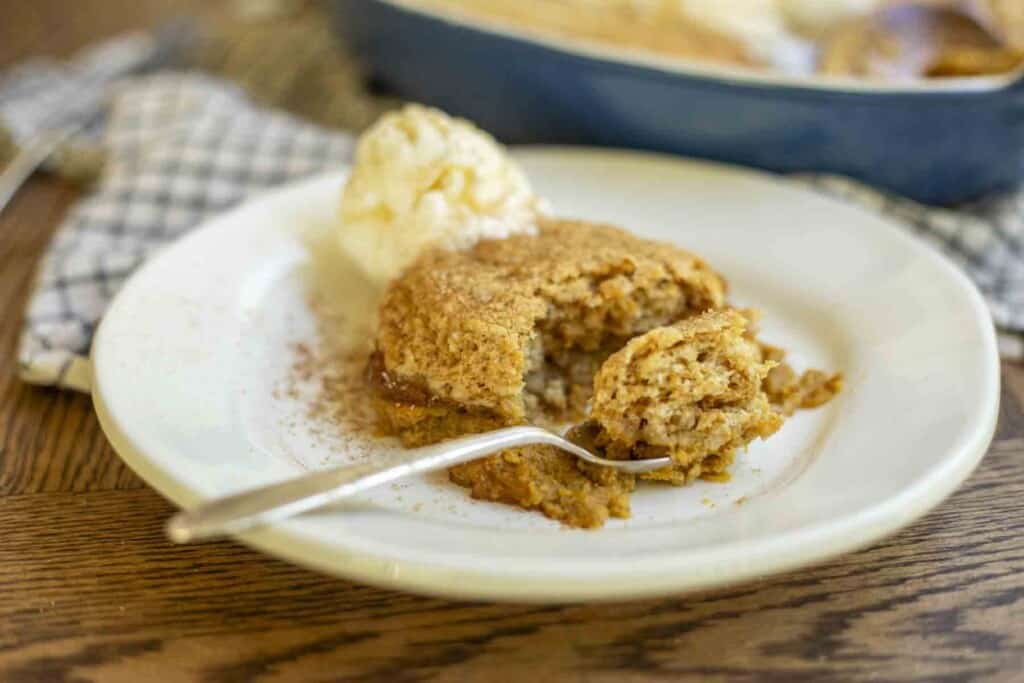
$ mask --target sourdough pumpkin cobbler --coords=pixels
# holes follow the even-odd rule
[[[573,221],[543,221],[537,234],[481,242],[469,251],[436,250],[424,255],[388,288],[381,309],[376,353],[371,364],[384,430],[399,436],[406,445],[420,445],[479,431],[528,422],[554,423],[582,419],[595,373],[605,359],[635,335],[724,304],[724,281],[698,258],[676,247],[643,240],[615,228]],[[633,477],[578,464],[575,458],[546,445],[519,449],[452,469],[452,480],[470,488],[474,496],[539,509],[550,516],[576,526],[598,526],[609,516],[628,515],[627,492],[633,488]]]
[[[700,259],[674,246],[641,239],[616,228],[574,221],[543,221],[538,234],[481,242],[468,252],[432,251],[415,262],[386,292],[370,372],[384,432],[399,436],[407,446],[428,444],[465,434],[528,422],[547,424],[585,420],[568,435],[583,446],[610,459],[672,457],[675,466],[644,475],[640,478],[682,485],[697,478],[724,480],[735,453],[756,438],[767,438],[783,424],[782,411],[772,406],[764,387],[777,366],[775,350],[754,341],[748,316],[724,307],[725,282]],[[587,464],[550,446],[530,446],[451,468],[451,480],[470,489],[472,496],[536,509],[571,526],[597,527],[609,517],[629,516],[628,494],[635,486],[635,476]],[[796,395],[801,381],[791,371],[774,384],[779,399]]]
[[[595,379],[591,419],[570,431],[569,439],[608,459],[643,459],[671,456],[674,467],[641,475],[641,478],[683,484],[700,477],[715,479],[725,478],[736,451],[757,438],[767,438],[780,428],[784,419],[772,407],[762,385],[775,363],[764,359],[758,344],[747,335],[748,319],[732,309],[704,313],[632,339],[600,368]]]
[[[381,410],[391,429],[401,434],[408,444],[419,444],[463,433],[467,422],[497,427],[547,417],[560,421],[580,418],[597,368],[633,336],[724,304],[724,281],[700,259],[674,246],[642,240],[619,229],[575,221],[543,221],[538,234],[481,242],[468,251],[433,251],[421,257],[387,289],[381,308],[376,350],[386,395],[420,400],[384,403]]]
[[[822,374],[798,376],[782,362],[782,350],[760,343],[755,336],[756,314],[727,308],[725,280],[699,257],[673,245],[642,239],[616,227],[549,217],[543,201],[533,196],[524,178],[489,135],[435,111],[413,106],[382,120],[361,140],[353,178],[346,190],[343,214],[361,216],[340,239],[344,249],[358,255],[372,279],[385,282],[367,374],[381,431],[412,447],[527,422],[551,427],[576,422],[569,438],[610,459],[671,457],[674,465],[640,478],[679,485],[699,479],[725,480],[736,452],[779,429],[787,413],[829,400],[842,380]],[[610,517],[629,517],[629,496],[637,484],[636,476],[589,464],[550,446],[528,446],[451,468],[450,478],[477,498],[533,509],[573,527],[599,527]]]

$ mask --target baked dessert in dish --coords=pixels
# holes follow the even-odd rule
[[[604,363],[595,377],[591,419],[570,431],[569,438],[595,453],[610,459],[644,459],[670,456],[675,466],[640,476],[681,485],[698,477],[723,478],[735,452],[757,438],[767,438],[780,428],[784,418],[772,406],[762,386],[776,362],[764,359],[760,347],[748,332],[749,319],[733,309],[714,310],[652,331],[633,339]]]
[[[450,15],[472,17],[490,24],[521,28],[541,36],[573,39],[668,57],[675,60],[714,63],[740,69],[773,70],[794,75],[826,74],[892,81],[920,78],[976,76],[1007,73],[1019,69],[1024,61],[1024,10],[1019,0],[631,0],[432,0],[405,0]]]

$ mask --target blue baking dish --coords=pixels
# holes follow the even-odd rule
[[[880,85],[852,79],[799,78],[696,64],[590,43],[556,38],[404,5],[400,0],[333,0],[336,29],[371,68],[376,79],[401,95],[469,118],[507,143],[571,143],[651,149],[759,167],[778,172],[823,172],[843,174],[928,203],[953,204],[1018,185],[1024,175],[1024,78],[1018,75]]]

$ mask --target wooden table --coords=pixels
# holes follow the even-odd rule
[[[379,590],[313,574],[228,542],[186,547],[170,546],[160,528],[173,508],[125,467],[105,441],[86,396],[25,386],[13,378],[15,345],[33,268],[52,230],[77,192],[53,180],[36,178],[0,218],[0,442],[0,681],[349,680],[536,680],[624,681],[643,680],[1024,680],[1024,368],[1005,365],[1002,410],[996,441],[978,470],[949,501],[898,536],[821,567],[706,594],[617,605],[548,607],[460,604]],[[153,0],[71,2],[35,0],[0,10],[0,66],[35,52],[62,53],[103,35],[168,14],[170,3]]]

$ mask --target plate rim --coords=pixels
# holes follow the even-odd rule
[[[997,343],[988,308],[975,286],[951,262],[886,219],[889,229],[911,247],[916,255],[940,264],[968,295],[979,322],[987,322],[983,354],[989,371],[983,380],[992,391],[977,421],[964,429],[962,438],[941,455],[942,463],[898,493],[867,509],[822,523],[743,542],[745,565],[724,575],[712,572],[717,556],[735,553],[736,542],[701,551],[708,571],[681,575],[670,572],[672,562],[660,561],[655,569],[646,571],[641,566],[631,575],[550,578],[472,569],[454,569],[414,560],[387,560],[319,542],[287,524],[235,535],[236,540],[263,552],[318,571],[375,586],[447,598],[523,602],[611,601],[668,595],[720,587],[821,562],[868,545],[905,527],[940,503],[967,478],[984,455],[995,432],[1000,398],[1000,375]],[[165,250],[145,263],[125,282],[97,330],[92,351],[94,370],[93,401],[103,431],[123,461],[153,488],[179,506],[189,506],[203,499],[199,493],[163,470],[138,447],[118,423],[104,399],[103,362],[106,321],[115,317],[121,295],[172,249]],[[779,176],[745,168],[669,155],[591,148],[540,147],[518,148],[516,154],[610,156],[685,163],[743,175],[792,189],[793,185]],[[212,223],[251,204],[324,180],[319,174],[261,192],[209,218],[183,238],[202,232]],[[691,570],[694,556],[680,558],[677,552],[674,559]]]

